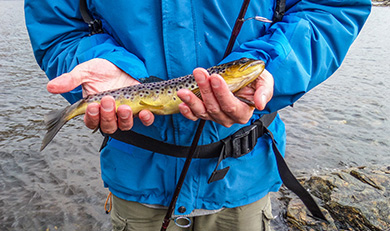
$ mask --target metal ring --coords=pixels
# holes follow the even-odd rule
[[[176,217],[174,220],[174,221],[176,225],[177,226],[181,228],[189,228],[191,225],[191,221],[188,217],[182,216],[178,216],[180,217]],[[186,220],[187,222],[188,223],[183,225],[178,223],[178,221],[180,221],[181,220]]]

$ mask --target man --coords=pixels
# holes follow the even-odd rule
[[[292,104],[304,94],[330,76],[340,65],[350,46],[362,27],[370,11],[371,4],[369,0],[324,1],[292,0],[286,2],[286,12],[282,20],[273,24],[251,20],[244,23],[232,53],[222,60],[224,52],[242,1],[154,1],[150,0],[138,1],[88,1],[88,9],[95,19],[101,19],[104,33],[89,36],[89,29],[80,16],[78,1],[26,0],[25,9],[27,26],[37,61],[50,79],[47,88],[51,93],[61,93],[71,104],[83,96],[105,90],[137,84],[139,79],[151,76],[169,79],[193,73],[201,91],[203,102],[189,91],[181,90],[178,95],[184,103],[180,105],[180,114],[165,116],[157,116],[146,110],[134,116],[129,106],[121,106],[116,110],[112,97],[104,97],[100,104],[89,105],[84,121],[88,128],[94,129],[99,126],[103,133],[111,134],[118,130],[131,130],[157,140],[176,145],[189,146],[200,117],[207,121],[199,143],[203,145],[213,143],[225,138],[262,117]],[[268,230],[270,216],[269,192],[277,191],[282,183],[277,168],[269,136],[264,135],[258,139],[256,145],[250,153],[237,158],[226,158],[219,164],[218,169],[230,168],[226,175],[217,181],[207,183],[217,164],[218,158],[194,159],[192,163],[175,207],[174,216],[189,216],[192,222],[191,230]],[[115,230],[158,230],[184,163],[184,159],[147,150],[110,138],[101,152],[102,179],[114,196],[112,218]],[[239,93],[255,102],[256,110],[236,98],[228,91],[224,82],[219,75],[210,75],[202,69],[244,57],[264,60],[266,69],[253,86],[242,89]],[[270,19],[274,17],[276,1],[251,1],[246,17],[261,16]],[[285,143],[284,125],[278,115],[268,127],[274,136],[279,149],[284,153]],[[186,230],[171,224],[170,229]]]

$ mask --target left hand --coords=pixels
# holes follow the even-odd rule
[[[195,121],[198,119],[211,120],[224,126],[229,127],[236,123],[244,124],[247,123],[252,116],[254,108],[241,101],[230,92],[226,83],[220,75],[214,74],[210,76],[208,72],[202,68],[198,68],[193,71],[194,77],[199,87],[203,100],[200,99],[187,89],[183,89],[178,92],[178,96],[182,99],[183,103],[179,105],[180,112],[187,118]],[[257,109],[262,111],[273,96],[274,82],[273,76],[266,70],[264,70],[257,80],[234,94],[254,102]]]
[[[51,93],[56,94],[68,92],[81,85],[83,89],[83,96],[85,96],[112,89],[139,84],[139,82],[112,63],[104,59],[96,58],[77,65],[70,73],[65,73],[49,82],[46,89]],[[93,129],[100,127],[103,133],[111,134],[115,132],[118,128],[123,131],[132,129],[133,123],[133,116],[132,109],[127,105],[121,105],[116,109],[115,101],[113,97],[109,96],[102,97],[101,103],[92,103],[88,105],[84,118],[84,123],[88,128]],[[149,110],[143,110],[137,114],[143,124],[147,126],[151,125],[154,120],[154,116]]]

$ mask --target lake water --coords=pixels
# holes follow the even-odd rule
[[[103,207],[107,192],[100,178],[99,155],[98,150],[101,140],[100,134],[93,134],[83,126],[81,119],[69,123],[66,129],[42,152],[38,152],[44,132],[42,118],[51,108],[60,108],[67,104],[63,98],[57,95],[51,95],[45,90],[46,78],[34,60],[25,27],[22,1],[0,1],[0,107],[0,230],[110,230],[110,218],[105,213]],[[288,131],[288,144],[286,158],[293,171],[298,175],[312,175],[353,166],[376,165],[390,165],[389,145],[390,141],[388,134],[390,130],[390,107],[388,101],[390,94],[390,82],[388,77],[390,72],[390,44],[388,38],[389,34],[390,8],[376,7],[342,66],[334,76],[299,100],[293,108],[284,109],[281,114],[285,121]]]

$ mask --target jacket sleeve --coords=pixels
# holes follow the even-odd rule
[[[349,48],[363,26],[371,10],[371,0],[304,0],[300,1],[292,0],[287,0],[286,13],[282,20],[274,24],[269,28],[268,33],[258,39],[241,44],[239,48],[223,61],[229,61],[244,57],[260,59],[266,61],[266,69],[274,76],[275,82],[274,96],[264,111],[273,112],[292,104],[308,91],[332,75],[341,64]]]
[[[89,30],[88,26],[82,19],[79,9],[79,1],[67,0],[58,1],[48,0],[25,0],[25,19],[35,57],[39,65],[45,72],[50,80],[62,74],[70,71],[78,64],[94,58],[102,58],[111,62],[136,79],[147,76],[147,72],[143,62],[124,48],[118,45],[116,41],[108,34],[96,34],[89,37]],[[71,103],[75,102],[82,97],[82,93],[81,86],[72,91],[62,95]]]

